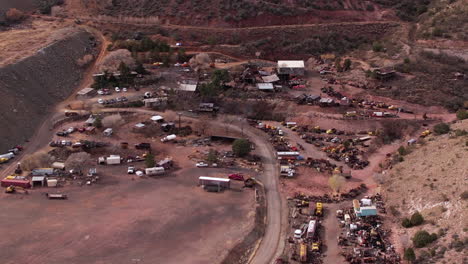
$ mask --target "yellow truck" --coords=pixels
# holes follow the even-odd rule
[[[312,242],[311,250],[314,252],[320,252],[320,242],[314,242],[313,244]]]
[[[303,243],[301,243],[300,246],[299,254],[299,258],[300,262],[307,262],[307,245]]]

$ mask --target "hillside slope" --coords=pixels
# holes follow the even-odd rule
[[[391,212],[398,220],[394,224],[398,232],[398,239],[403,247],[411,247],[410,239],[417,231],[422,230],[438,234],[439,239],[425,248],[416,252],[422,263],[441,263],[442,259],[449,263],[461,263],[466,250],[463,246],[466,241],[467,219],[468,191],[466,183],[468,175],[468,136],[457,135],[453,134],[431,137],[426,140],[424,144],[416,146],[410,153],[404,156],[404,161],[394,166],[384,183],[387,205]],[[402,228],[401,219],[411,216],[417,210],[426,218],[423,225],[410,228]],[[463,122],[452,125],[452,129],[468,130],[468,119]],[[434,248],[436,254],[431,259],[425,254]]]
[[[0,68],[0,98],[2,98],[0,121],[0,154],[15,144],[22,144],[28,138],[32,136],[35,130],[45,117],[50,107],[67,97],[80,81],[84,67],[79,65],[78,60],[89,54],[93,54],[95,44],[93,36],[88,32],[81,30],[77,30],[72,34],[43,48],[34,55],[14,63]]]

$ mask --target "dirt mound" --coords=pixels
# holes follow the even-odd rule
[[[51,106],[67,97],[80,80],[84,69],[78,65],[78,60],[89,54],[94,53],[95,40],[90,33],[77,29],[74,34],[41,49],[34,55],[15,63],[0,68],[0,98],[2,98],[0,121],[0,152],[6,151],[10,145],[21,144],[32,135],[35,130],[45,117],[46,113]]]

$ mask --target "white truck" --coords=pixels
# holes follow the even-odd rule
[[[172,135],[169,135],[165,137],[164,136],[161,140],[161,142],[166,142],[171,141],[176,139],[178,137],[174,134],[170,134]]]
[[[12,152],[8,152],[10,153],[5,153],[7,154],[0,155],[0,159],[4,159],[8,160],[15,157],[15,154]]]
[[[108,165],[112,165],[119,164],[121,163],[121,159],[119,155],[112,155],[106,158],[106,162]]]
[[[151,168],[146,168],[145,170],[145,174],[150,176],[153,175],[159,175],[164,174],[165,170],[164,167],[155,167]]]

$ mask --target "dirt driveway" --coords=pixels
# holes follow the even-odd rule
[[[249,232],[253,224],[254,193],[249,189],[241,191],[237,182],[234,190],[230,190],[223,193],[208,193],[196,186],[198,176],[225,173],[229,171],[206,169],[189,169],[178,171],[176,175],[159,178],[135,179],[128,175],[116,172],[126,170],[122,167],[104,167],[100,170],[102,183],[90,186],[70,186],[57,189],[69,195],[69,200],[61,201],[47,200],[42,193],[52,189],[35,189],[28,196],[0,194],[1,220],[0,232],[5,239],[0,240],[0,256],[4,264],[23,263],[38,264],[87,263],[219,263],[233,246]]]

